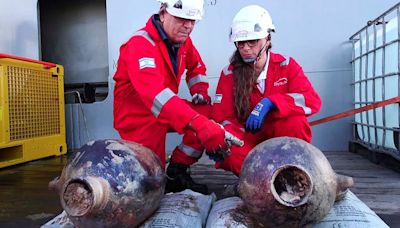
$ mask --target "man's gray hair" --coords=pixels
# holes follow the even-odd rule
[[[167,3],[161,3],[160,8],[158,14],[159,14],[163,13],[166,9],[167,7]]]

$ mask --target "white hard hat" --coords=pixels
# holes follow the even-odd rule
[[[166,11],[170,14],[176,17],[192,20],[201,20],[204,12],[204,0],[157,0],[162,3],[166,3]]]
[[[235,42],[240,41],[261,39],[267,37],[270,33],[275,31],[275,27],[272,22],[272,18],[267,10],[257,5],[250,5],[241,9],[235,16],[232,22],[231,28],[230,39],[231,42]]]

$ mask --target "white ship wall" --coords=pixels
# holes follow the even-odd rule
[[[314,120],[354,108],[352,86],[353,76],[350,62],[352,57],[352,47],[349,37],[365,25],[367,21],[373,19],[398,2],[393,0],[379,1],[381,0],[326,1],[311,0],[306,2],[289,0],[274,1],[238,0],[233,1],[223,0],[206,0],[206,11],[205,18],[196,25],[192,37],[208,68],[208,74],[211,85],[210,94],[214,94],[220,71],[227,63],[234,49],[233,45],[228,42],[229,25],[235,13],[242,7],[249,4],[258,4],[268,9],[272,15],[274,23],[277,29],[273,37],[273,51],[291,56],[299,62],[321,96],[323,103],[321,111],[309,120]],[[109,81],[109,95],[104,101],[91,104],[66,104],[66,112],[68,143],[69,148],[76,148],[90,139],[111,138],[119,137],[112,126],[112,89],[114,84],[112,78],[115,71],[115,64],[118,58],[119,46],[124,42],[138,29],[142,27],[152,13],[157,13],[159,5],[156,1],[111,0],[106,2],[107,37],[108,47],[108,74],[104,79]],[[37,9],[37,1],[31,0],[16,0],[12,1],[0,0],[2,10],[0,12],[0,52],[31,58],[40,58],[39,27]],[[346,150],[348,143],[352,138],[352,124],[353,116],[313,127],[313,144],[323,150],[331,150],[335,151]],[[169,134],[167,146],[167,150],[172,150],[179,141],[179,135]],[[181,96],[188,98],[188,90],[183,82]],[[71,13],[71,20],[75,17]],[[93,53],[86,53],[89,57]],[[68,3],[73,4],[73,0]]]

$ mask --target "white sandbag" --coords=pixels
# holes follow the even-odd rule
[[[68,217],[66,212],[64,210],[63,212],[45,224],[40,227],[43,228],[74,228],[74,224],[72,223]]]
[[[216,198],[215,194],[205,195],[189,190],[185,190],[181,192],[166,194],[161,201],[159,209],[139,227],[144,228],[155,228],[184,227],[197,228],[204,227],[211,207]],[[42,228],[74,228],[73,224],[68,217],[64,210],[62,213],[42,226]]]
[[[333,207],[330,211],[327,216],[314,226],[315,228],[336,227],[366,228],[385,228],[389,227],[381,218],[364,203],[355,195],[351,191],[347,191],[344,199],[340,201],[335,203]]]
[[[232,227],[239,228],[254,227],[252,221],[249,217],[244,209],[243,202],[239,197],[229,197],[215,202],[211,210],[207,220],[206,228],[215,228]]]
[[[166,194],[164,198],[161,200],[160,207],[155,213],[152,217],[145,221],[141,228],[148,228],[155,227],[159,228],[182,227],[198,228],[204,227],[211,207],[216,198],[215,194],[209,195],[204,195],[187,189],[183,191],[178,193]]]
[[[318,223],[312,226],[315,228],[330,228],[335,227],[358,228],[384,228],[388,227],[382,219],[359,199],[350,190],[345,195],[344,199],[334,204],[327,216]],[[231,197],[215,202],[215,203],[211,210],[208,218],[206,228],[218,228],[227,227],[227,223],[231,225],[228,227],[236,227],[241,228],[250,227],[254,227],[254,224],[249,217],[243,205],[243,201],[238,197]]]

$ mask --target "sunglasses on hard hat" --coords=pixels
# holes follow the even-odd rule
[[[260,39],[255,39],[257,40],[253,40],[239,41],[235,42],[236,47],[239,48],[243,48],[245,45],[246,43],[249,47],[253,47],[256,46],[259,40]]]

